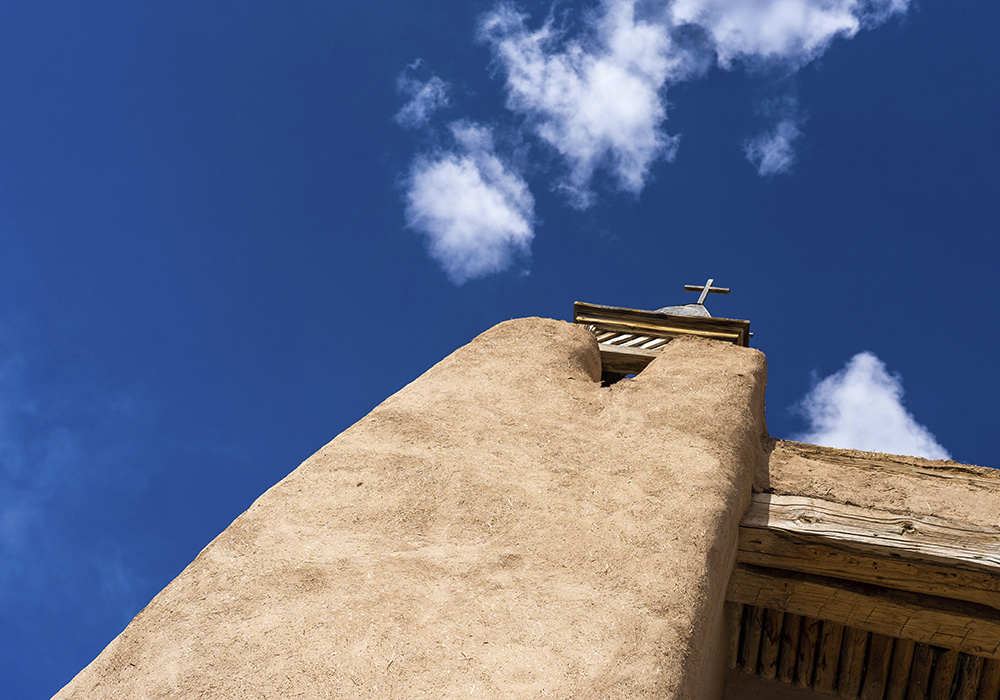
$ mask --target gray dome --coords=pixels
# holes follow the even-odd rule
[[[691,303],[689,304],[665,307],[655,310],[659,313],[665,313],[674,315],[693,316],[711,317],[711,315],[703,304],[697,303]]]

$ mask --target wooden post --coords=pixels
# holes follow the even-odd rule
[[[799,648],[796,657],[795,684],[800,687],[812,687],[817,657],[817,650],[823,624],[821,620],[814,618],[804,618],[803,627]]]
[[[743,672],[749,674],[756,674],[758,663],[763,621],[763,608],[753,605],[747,605],[743,624],[740,659],[740,667]]]
[[[793,613],[785,613],[784,618],[780,648],[777,676],[779,680],[788,683],[792,682],[798,653],[802,622],[801,616]]]
[[[846,700],[854,700],[858,697],[861,684],[869,633],[863,630],[848,627],[845,631],[838,680],[838,695]]]
[[[778,657],[782,636],[783,612],[767,608],[764,613],[762,640],[760,656],[760,677],[767,679],[773,679],[777,676]]]
[[[911,640],[900,639],[896,641],[890,669],[889,680],[886,691],[885,700],[905,700],[916,643]]]
[[[911,667],[911,673],[908,687],[907,700],[927,700],[933,659],[933,648],[926,644],[917,644]]]
[[[957,671],[959,652],[954,650],[940,650],[935,653],[935,662],[928,700],[949,700],[951,696],[952,685]]]
[[[744,613],[744,605],[730,602],[726,602],[725,607],[728,629],[728,648],[727,652],[729,669],[736,669],[738,664],[738,657],[740,642],[742,622]]]
[[[815,689],[833,693],[836,684],[844,626],[841,624],[829,621],[824,621],[822,628],[816,671]]]
[[[976,695],[979,687],[984,660],[983,658],[966,654],[962,654],[960,658],[959,667],[959,678],[955,695],[955,700],[976,700]]]
[[[881,700],[885,697],[889,673],[889,665],[891,660],[893,644],[893,639],[885,635],[872,634],[868,652],[864,684],[861,691],[861,700]]]
[[[988,659],[984,664],[981,676],[979,691],[976,700],[998,700],[1000,697],[1000,659]]]

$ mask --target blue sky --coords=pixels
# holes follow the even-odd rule
[[[166,4],[8,0],[0,12],[0,670],[10,697],[48,698],[92,659],[164,585],[259,495],[330,439],[455,348],[501,320],[530,315],[569,319],[574,300],[649,309],[694,300],[681,286],[711,277],[734,293],[709,299],[714,315],[752,320],[755,344],[769,356],[768,421],[771,435],[940,456],[998,467],[994,398],[999,392],[996,266],[1000,223],[1000,49],[994,37],[1000,10],[992,3],[885,0],[720,0],[544,2],[173,2]]]

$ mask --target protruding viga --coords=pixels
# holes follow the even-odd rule
[[[748,501],[754,470],[763,463],[765,360],[760,352],[714,341],[678,338],[641,375],[602,389],[596,340],[584,328],[534,317],[502,323],[452,354],[344,432],[256,501],[147,606],[106,650],[59,693],[58,698],[541,698],[696,698],[717,696],[722,674],[716,640],[738,523]]]

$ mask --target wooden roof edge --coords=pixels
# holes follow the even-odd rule
[[[862,582],[914,593],[967,601],[989,607],[1000,622],[1000,528],[931,515],[891,511],[852,505],[811,497],[756,493],[741,521],[737,557],[739,562],[778,569]]]
[[[574,301],[574,317],[576,317],[578,309],[591,309],[601,311],[618,313],[622,315],[633,316],[654,320],[659,319],[681,319],[685,320],[696,319],[707,321],[714,321],[749,326],[751,321],[744,319],[734,319],[716,316],[693,316],[673,314],[651,310],[645,310],[596,304],[586,302]]]
[[[988,658],[1000,659],[1000,612],[987,606],[859,582],[800,572],[780,570],[746,563],[736,563],[730,578],[726,598],[730,602],[761,607],[837,623],[853,628],[941,647]]]

